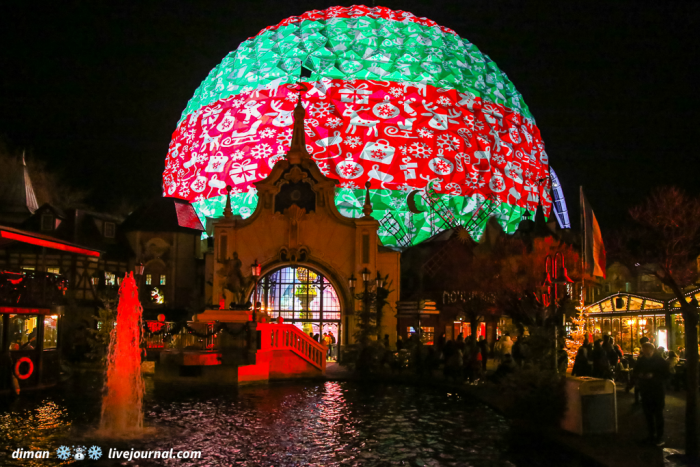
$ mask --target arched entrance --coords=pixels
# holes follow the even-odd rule
[[[285,323],[294,324],[307,334],[312,333],[313,335],[331,332],[337,341],[333,349],[333,356],[336,357],[341,333],[341,305],[337,292],[329,280],[322,274],[314,270],[304,267],[286,266],[269,272],[258,281],[258,295],[262,309],[266,311],[272,320],[282,317]]]

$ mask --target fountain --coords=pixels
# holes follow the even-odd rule
[[[100,431],[113,436],[120,436],[138,434],[143,430],[143,419],[142,402],[144,391],[144,384],[141,373],[141,344],[142,308],[138,298],[138,288],[132,274],[128,273],[120,286],[116,325],[111,331],[100,425]]]

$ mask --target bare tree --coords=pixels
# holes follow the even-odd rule
[[[693,299],[687,300],[683,290],[694,284],[698,277],[696,258],[700,252],[700,198],[690,197],[676,187],[663,187],[657,189],[640,205],[630,209],[630,215],[637,226],[619,235],[610,246],[617,246],[619,259],[642,274],[653,275],[676,295],[681,306],[681,313],[685,324],[686,342],[687,392],[686,399],[686,456],[691,461],[697,461],[699,457],[698,434],[698,303]]]

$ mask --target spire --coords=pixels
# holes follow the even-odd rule
[[[293,133],[291,145],[286,157],[291,164],[300,164],[303,158],[311,158],[306,149],[304,127],[305,109],[303,108],[300,91],[298,102],[294,110],[294,120]]]
[[[26,164],[25,155],[25,151],[23,150],[22,160],[23,170],[24,188],[26,200],[26,205],[28,210],[33,214],[39,208],[38,203],[36,197]]]
[[[226,204],[223,215],[224,215],[224,218],[229,219],[233,216],[232,214],[232,210],[230,194],[232,189],[233,188],[229,185],[226,186],[227,193],[227,197]]]
[[[369,189],[371,185],[371,184],[368,180],[365,185],[366,190],[365,199],[365,200],[362,211],[364,215],[365,218],[370,218],[373,211],[372,205],[370,199],[370,193]]]

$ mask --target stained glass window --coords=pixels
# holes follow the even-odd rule
[[[268,274],[259,281],[258,294],[262,309],[267,312],[270,318],[274,320],[281,316],[285,321],[299,326],[307,332],[315,332],[323,328],[323,322],[333,321],[337,322],[341,320],[340,303],[336,291],[326,277],[312,270],[302,267],[284,267]]]

